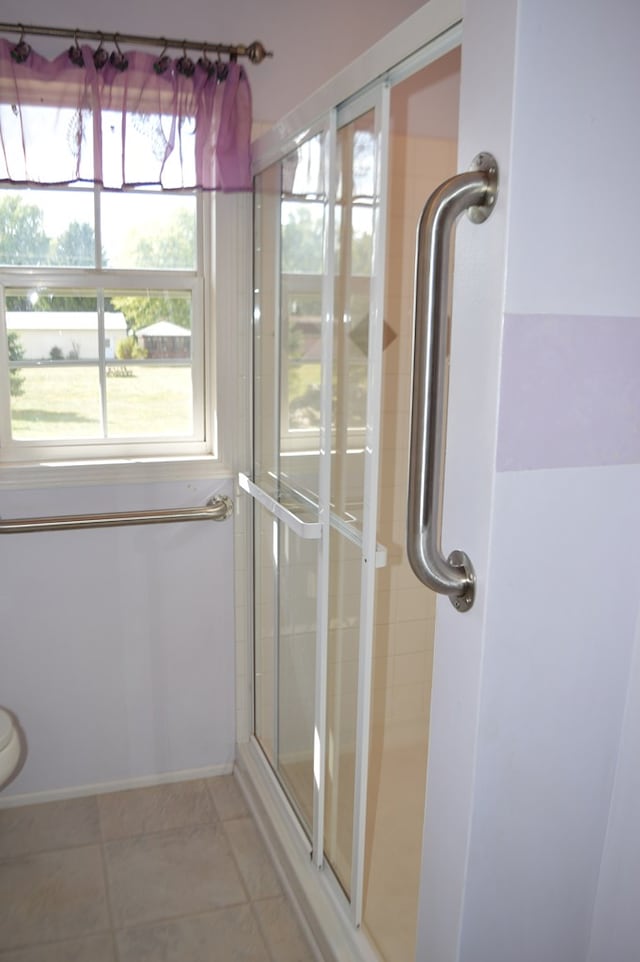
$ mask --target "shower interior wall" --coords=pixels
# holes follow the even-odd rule
[[[397,336],[383,354],[382,422],[378,538],[388,549],[389,563],[377,573],[372,705],[370,736],[364,923],[384,959],[411,962],[414,958],[420,870],[420,843],[424,811],[435,618],[435,595],[418,581],[410,568],[404,547],[405,542],[413,318],[413,288],[416,225],[426,199],[437,185],[456,171],[456,140],[412,135],[410,131],[393,134],[391,142],[386,311],[386,320]]]

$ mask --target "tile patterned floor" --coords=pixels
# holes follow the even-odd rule
[[[0,962],[313,962],[314,956],[305,941],[233,775],[78,799],[0,810]]]

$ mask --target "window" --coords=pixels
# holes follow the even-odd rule
[[[131,51],[74,45],[48,62],[22,39],[14,46],[0,38],[0,452],[4,464],[183,458],[216,455],[210,296],[212,191],[235,192],[250,190],[251,96],[246,72],[235,56],[225,63],[208,59]]]
[[[4,331],[0,359],[9,376],[2,379],[0,452],[3,462],[215,454],[210,417],[209,374],[208,296],[204,270],[205,250],[209,250],[210,196],[196,191],[164,192],[154,188],[112,192],[88,185],[68,188],[0,189],[0,290]]]

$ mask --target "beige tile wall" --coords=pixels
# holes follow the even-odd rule
[[[384,744],[412,742],[417,737],[426,744],[431,678],[435,598],[412,574],[404,548],[405,539],[413,322],[413,293],[416,226],[425,201],[433,189],[456,169],[456,142],[395,135],[392,140],[390,206],[387,267],[386,321],[398,336],[383,354],[383,412],[382,421],[378,539],[389,548],[389,565],[378,572],[374,659],[373,732],[372,751],[382,751]]]

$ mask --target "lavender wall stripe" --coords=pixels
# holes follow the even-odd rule
[[[640,318],[531,315],[506,315],[505,319],[497,460],[497,470],[502,471],[640,463]]]

